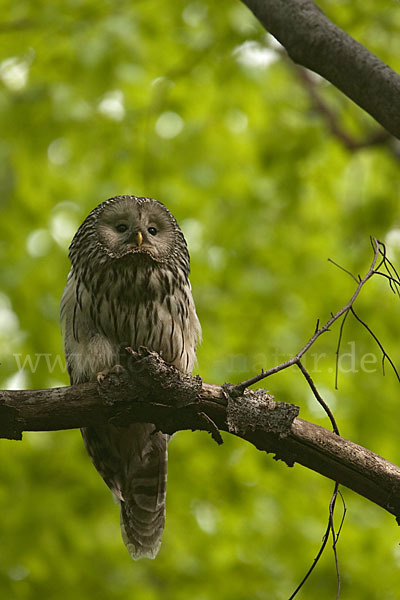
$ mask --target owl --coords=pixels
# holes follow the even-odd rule
[[[80,226],[71,243],[69,255],[72,266],[61,301],[61,318],[63,325],[66,361],[71,384],[95,381],[98,375],[118,363],[121,344],[129,345],[136,351],[142,346],[159,353],[163,359],[185,373],[191,373],[201,332],[189,281],[190,261],[185,238],[174,217],[162,203],[151,198],[124,195],[111,198],[97,206]],[[96,468],[120,504],[121,530],[123,539],[133,559],[154,558],[160,547],[165,520],[168,436],[155,430],[154,425],[137,423],[123,427],[110,425],[90,426],[81,430],[87,450]]]

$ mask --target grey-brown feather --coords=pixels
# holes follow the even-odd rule
[[[70,246],[71,269],[61,303],[61,317],[64,327],[66,361],[72,384],[94,380],[99,372],[117,364],[121,343],[136,349],[143,345],[161,354],[165,360],[187,374],[191,372],[195,359],[197,342],[201,332],[194,305],[189,280],[189,255],[184,237],[174,218],[164,205],[152,199],[132,196],[120,196],[108,200],[94,209],[79,228]],[[124,428],[109,425],[82,429],[82,434],[88,451],[97,469],[121,503],[121,526],[123,539],[133,558],[154,557],[158,552],[164,527],[168,436],[155,431],[152,424],[133,424]],[[140,245],[134,243],[139,230],[144,242]],[[129,228],[121,233],[115,228],[123,223]],[[155,236],[149,234],[150,226],[158,230]]]

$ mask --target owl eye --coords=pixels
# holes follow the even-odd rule
[[[148,228],[148,232],[153,236],[155,236],[157,233],[157,229],[154,227],[152,226]]]
[[[120,233],[126,232],[128,228],[127,224],[121,223],[116,226],[116,230]]]

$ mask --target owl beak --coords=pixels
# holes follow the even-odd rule
[[[139,231],[138,230],[137,237],[137,244],[139,248],[142,245],[143,239],[142,233]]]

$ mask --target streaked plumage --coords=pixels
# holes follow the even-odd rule
[[[134,349],[144,346],[161,354],[164,359],[186,373],[191,373],[195,359],[196,345],[201,331],[195,310],[189,280],[189,255],[184,237],[175,219],[164,205],[154,199],[131,196],[117,196],[102,203],[89,214],[74,236],[69,253],[72,266],[61,302],[61,316],[65,330],[65,352],[71,384],[95,380],[98,373],[117,364],[121,344],[129,345]],[[133,424],[125,428],[110,425],[85,428],[82,433],[88,451],[97,469],[121,504],[121,526],[123,539],[134,559],[145,557],[154,558],[159,549],[164,526],[168,436],[155,432],[152,424]]]

